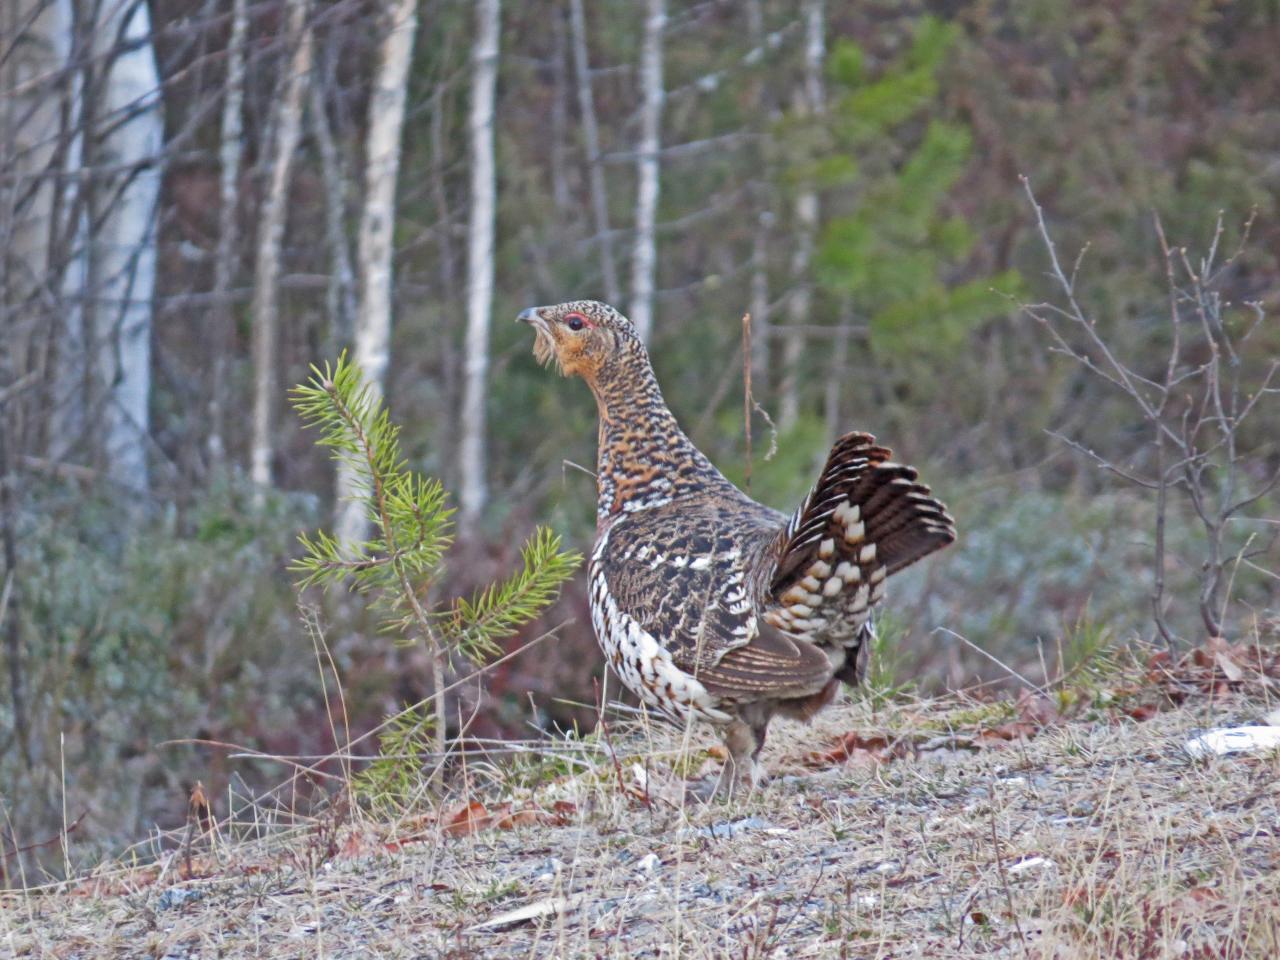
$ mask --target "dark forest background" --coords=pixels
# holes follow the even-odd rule
[[[1274,402],[1280,260],[1280,5],[1274,1],[839,3],[816,0],[525,2],[318,0],[10,0],[0,18],[0,482],[3,486],[3,604],[0,608],[0,844],[6,852],[55,836],[66,813],[80,858],[182,821],[196,779],[216,798],[276,782],[280,766],[170,739],[199,738],[295,756],[334,749],[316,659],[286,566],[300,531],[333,522],[335,470],[287,408],[286,389],[353,342],[386,396],[411,464],[463,499],[445,591],[459,594],[513,570],[530,529],[544,521],[585,552],[594,533],[594,459],[594,406],[583,386],[537,367],[519,309],[590,295],[652,317],[649,345],[669,402],[694,440],[735,481],[747,479],[742,313],[753,314],[751,492],[784,510],[802,496],[835,435],[867,429],[920,469],[959,521],[959,544],[894,582],[883,621],[882,669],[928,690],[1004,681],[1005,675],[958,636],[1038,678],[1083,643],[1202,641],[1213,626],[1234,640],[1275,635],[1280,402]],[[558,634],[455,695],[472,737],[521,736],[593,724],[597,655],[580,578],[510,649],[558,625]],[[1097,344],[1069,316],[1023,304],[1070,308],[1021,177],[1026,176],[1091,329],[1147,383],[1164,384],[1175,333],[1188,379],[1171,390],[1174,432],[1196,417],[1232,441],[1208,447],[1202,491],[1252,498],[1210,532],[1193,498],[1131,482],[1159,471],[1151,420],[1127,392],[1089,367]],[[427,656],[382,634],[355,597],[315,595],[357,732],[433,689]],[[377,208],[372,167],[397,91],[372,94],[407,9],[414,23],[389,207]],[[1206,415],[1195,372],[1217,356],[1249,418]],[[1206,543],[1219,537],[1218,623],[1202,612]],[[378,224],[390,242],[390,303],[376,305]],[[489,67],[497,73],[490,120],[476,110]],[[482,48],[490,17],[498,17],[496,59]],[[491,208],[492,245],[475,243]]]

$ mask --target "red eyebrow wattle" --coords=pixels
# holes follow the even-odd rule
[[[582,313],[574,311],[565,315],[564,321],[566,322],[574,318],[580,319],[586,325],[590,327],[596,326],[592,320]]]

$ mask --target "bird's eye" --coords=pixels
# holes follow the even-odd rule
[[[571,313],[565,318],[565,322],[571,331],[581,331],[586,325],[586,320],[582,315],[575,313]]]

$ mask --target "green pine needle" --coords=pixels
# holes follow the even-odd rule
[[[499,652],[499,643],[538,616],[554,599],[582,560],[578,553],[564,550],[559,536],[540,526],[523,548],[520,568],[507,580],[481,589],[469,600],[461,598],[438,607],[425,601],[431,585],[441,579],[445,555],[452,542],[452,510],[441,482],[412,472],[399,447],[399,430],[382,401],[343,352],[335,366],[311,367],[312,378],[291,390],[291,402],[306,427],[320,431],[316,442],[354,475],[354,494],[374,532],[368,540],[346,544],[323,530],[299,536],[304,555],[290,565],[300,589],[341,585],[370,596],[385,629],[403,643],[426,641],[439,667],[454,656],[479,659]],[[380,740],[380,757],[357,779],[356,788],[365,796],[385,799],[409,795],[421,772],[419,757],[444,728],[443,703],[429,703],[430,713],[415,708],[391,718]]]
[[[523,548],[521,569],[501,584],[493,584],[478,592],[469,600],[460,598],[454,603],[452,622],[458,636],[478,648],[495,650],[498,642],[512,635],[520,626],[533,620],[558,595],[561,585],[572,576],[582,559],[577,552],[562,550],[561,538],[546,527],[539,527]]]

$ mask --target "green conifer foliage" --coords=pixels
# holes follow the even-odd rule
[[[307,426],[320,429],[317,444],[330,449],[333,459],[349,465],[358,479],[356,498],[363,504],[374,533],[369,540],[344,544],[323,530],[299,537],[305,554],[292,565],[300,588],[341,584],[368,595],[383,616],[383,627],[403,643],[425,642],[436,666],[436,695],[388,719],[382,734],[382,755],[356,784],[367,794],[404,796],[418,780],[414,760],[426,749],[444,753],[444,707],[440,677],[446,659],[481,659],[500,652],[499,642],[509,637],[551,603],[582,560],[578,552],[563,550],[560,536],[540,526],[523,547],[521,566],[508,580],[479,589],[474,596],[440,604],[428,600],[431,585],[442,577],[446,553],[452,541],[452,510],[441,482],[413,472],[399,449],[399,426],[392,422],[387,408],[343,353],[335,366],[312,367],[312,379],[291,391],[292,404]]]
[[[937,74],[956,38],[956,27],[932,18],[922,19],[904,56],[869,80],[863,50],[850,40],[840,40],[832,56],[833,103],[826,119],[830,155],[813,157],[812,175],[853,200],[827,222],[816,257],[817,283],[833,294],[850,298],[857,313],[868,320],[873,347],[888,358],[935,357],[955,349],[981,320],[1008,310],[1006,297],[1020,286],[1016,271],[956,281],[977,239],[971,225],[945,212],[947,198],[971,162],[972,138],[964,125],[937,119],[923,122],[938,94]]]

